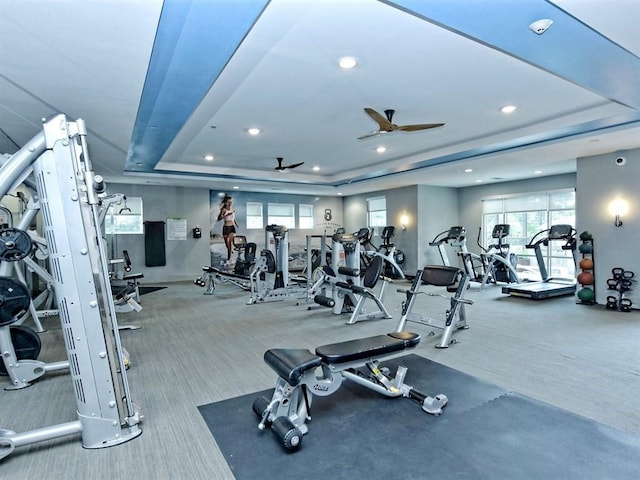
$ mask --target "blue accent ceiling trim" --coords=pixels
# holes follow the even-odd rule
[[[547,0],[467,0],[463,1],[441,0],[400,0],[392,1],[380,0],[385,3],[487,45],[538,67],[611,100],[636,109],[640,109],[640,59]],[[552,19],[554,23],[544,34],[538,35],[530,31],[528,27],[532,22],[544,18]]]
[[[640,106],[640,59],[547,0],[378,0],[383,3],[476,41],[535,66],[611,100],[638,110]],[[177,135],[209,90],[268,4],[270,0],[165,0],[162,11],[125,166],[127,172],[152,172]],[[576,125],[542,135],[519,138],[477,149],[466,150],[419,162],[407,170],[395,169],[373,171],[344,182],[327,182],[322,185],[337,187],[389,175],[491,154],[553,142],[594,132],[640,124],[640,113]],[[545,34],[537,35],[528,29],[529,23],[542,18],[552,19],[554,23]],[[163,171],[169,174],[208,177],[208,174]],[[243,176],[215,175],[219,178],[252,180]]]
[[[163,5],[146,79],[135,123],[124,171],[139,172],[152,171],[180,130],[202,100],[267,5],[269,0],[165,0]]]

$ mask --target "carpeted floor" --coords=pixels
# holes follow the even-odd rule
[[[407,399],[390,399],[347,381],[332,397],[314,397],[311,421],[300,450],[293,453],[285,451],[271,432],[257,430],[258,417],[252,411],[253,400],[260,395],[270,396],[270,390],[200,406],[199,409],[237,480],[252,480],[258,478],[283,478],[349,480],[361,478],[365,469],[374,478],[414,479],[420,478],[525,479],[559,478],[568,479],[637,479],[636,459],[640,453],[640,437],[619,431],[566,411],[490,384],[448,367],[415,355],[410,355],[386,363],[393,370],[401,364],[410,368],[405,382],[430,395],[444,393],[451,399],[442,416],[436,417],[424,413],[416,403]]]
[[[347,318],[322,309],[309,310],[294,299],[247,306],[248,293],[230,284],[220,285],[212,296],[190,281],[166,284],[168,288],[141,297],[142,310],[118,315],[119,324],[142,327],[121,332],[122,343],[132,357],[128,375],[133,399],[144,413],[142,436],[113,448],[83,449],[78,435],[22,447],[0,462],[0,478],[64,480],[73,479],[113,480],[134,477],[138,480],[233,480],[246,478],[236,458],[229,458],[229,443],[220,436],[219,426],[227,425],[234,436],[244,432],[256,438],[250,456],[256,455],[261,473],[252,479],[340,478],[340,473],[317,471],[317,456],[331,456],[327,463],[358,464],[360,469],[349,480],[385,478],[360,459],[378,458],[391,466],[394,479],[409,478],[410,467],[421,472],[412,478],[465,478],[460,472],[475,472],[466,478],[518,479],[527,477],[503,472],[517,464],[527,465],[527,456],[550,441],[549,427],[564,418],[574,419],[583,429],[567,424],[568,437],[556,437],[559,445],[544,451],[553,466],[560,462],[553,452],[558,451],[565,463],[557,475],[538,473],[540,479],[625,479],[622,466],[633,460],[640,472],[637,451],[629,449],[634,435],[640,435],[640,417],[636,410],[640,393],[638,354],[640,335],[638,312],[624,313],[576,304],[572,296],[535,301],[501,295],[499,287],[469,291],[467,297],[475,302],[466,309],[470,328],[453,334],[458,343],[445,350],[433,348],[439,337],[429,335],[430,327],[414,324],[407,327],[424,336],[414,354],[498,387],[490,396],[473,397],[469,386],[455,384],[410,364],[406,382],[431,394],[446,393],[450,401],[441,418],[431,418],[414,403],[404,399],[384,399],[358,387],[346,385],[333,396],[315,399],[309,434],[305,436],[302,450],[286,457],[290,463],[282,467],[283,452],[270,432],[259,432],[251,405],[256,394],[274,386],[275,374],[263,361],[263,353],[270,348],[305,348],[390,332],[397,324],[404,295],[395,291],[409,283],[397,282],[386,291],[385,304],[394,318],[346,325]],[[28,388],[9,392],[0,376],[0,428],[23,432],[77,420],[77,405],[69,375],[65,372],[49,372]],[[50,317],[42,320],[47,331],[41,334],[42,350],[39,359],[47,363],[67,359],[60,319]],[[369,412],[357,425],[376,425],[363,436],[349,428],[322,454],[318,448],[326,444],[322,429],[340,427],[343,420],[333,412],[348,416]],[[449,303],[444,298],[424,296],[416,304],[413,311],[441,319]],[[502,451],[492,446],[496,441],[519,446],[519,461],[495,457]],[[197,406],[211,405],[217,427],[213,436]],[[419,438],[432,444],[414,461],[408,451]],[[608,472],[583,466],[595,458],[611,462]],[[296,477],[285,468],[300,468],[302,455],[311,455],[309,467]],[[227,401],[236,407],[243,426],[234,419],[233,409],[221,410]],[[397,448],[390,439],[391,432],[403,432]],[[358,454],[342,454],[344,448],[357,448]],[[504,392],[517,392],[528,397],[522,403],[516,394]],[[536,401],[555,406],[538,409]],[[387,414],[380,406],[398,408]],[[390,418],[395,428],[383,427]],[[409,422],[399,430],[400,420]],[[448,475],[433,475],[446,469]]]

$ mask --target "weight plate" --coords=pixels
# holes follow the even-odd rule
[[[0,326],[9,325],[14,322],[27,311],[30,303],[30,296],[27,287],[20,282],[10,277],[6,277],[0,276]]]
[[[26,257],[30,252],[32,248],[32,240],[26,231],[13,228],[0,229],[0,260],[3,261],[14,262]]]
[[[25,326],[14,325],[10,327],[10,333],[17,360],[23,360],[27,359],[32,360],[36,360],[41,350],[41,343],[40,338],[34,330]],[[0,361],[0,375],[7,375],[6,366],[5,368],[4,362]]]

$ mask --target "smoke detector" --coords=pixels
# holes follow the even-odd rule
[[[529,29],[534,33],[538,35],[542,34],[553,24],[553,20],[549,19],[541,19],[534,22],[529,25]]]

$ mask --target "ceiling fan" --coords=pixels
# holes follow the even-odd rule
[[[289,165],[283,165],[283,157],[277,157],[278,164],[279,165],[275,167],[275,170],[282,172],[286,172],[287,170],[296,168],[305,163],[301,162]]]
[[[404,131],[409,132],[423,130],[440,127],[445,123],[418,124],[404,125],[399,125],[392,123],[393,116],[396,110],[391,109],[384,110],[385,116],[383,116],[372,108],[364,108],[364,110],[379,126],[379,130],[370,133],[357,138],[359,139],[363,139],[395,131]]]

